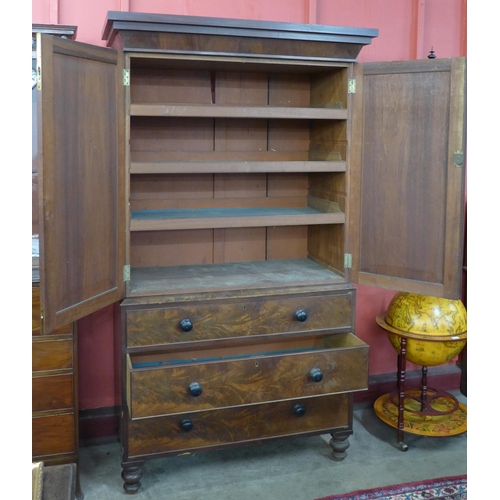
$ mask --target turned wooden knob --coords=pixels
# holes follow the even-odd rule
[[[308,316],[306,311],[302,310],[297,310],[295,314],[295,318],[300,322],[304,322],[306,321]]]
[[[296,404],[293,409],[293,411],[296,416],[300,417],[304,416],[306,411],[305,407],[301,404]]]
[[[196,397],[202,394],[202,387],[198,382],[194,382],[189,385],[189,392],[191,396]]]
[[[319,382],[323,379],[323,375],[320,369],[318,368],[313,368],[310,372],[310,378],[315,382]]]
[[[187,332],[191,331],[193,327],[193,323],[188,319],[184,319],[180,322],[180,326],[182,330],[182,331]]]
[[[183,419],[180,425],[182,430],[185,432],[190,432],[193,428],[193,424],[191,420],[189,419]]]

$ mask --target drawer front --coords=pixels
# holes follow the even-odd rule
[[[45,416],[36,416],[32,418],[32,457],[69,453],[75,452],[75,422],[73,413],[66,413],[68,414]]]
[[[48,370],[71,369],[73,366],[73,339],[67,339],[65,340],[54,340],[32,343],[32,371],[42,371]]]
[[[196,449],[233,443],[249,442],[279,436],[298,435],[309,432],[326,432],[335,428],[347,428],[350,424],[351,406],[350,397],[345,394],[331,396],[242,407],[187,414],[174,415],[137,420],[128,422],[128,457]],[[296,405],[302,405],[302,411],[295,409]],[[185,422],[190,421],[192,429],[188,431],[182,429],[188,429],[190,424]]]
[[[352,323],[353,297],[351,293],[338,294],[306,295],[275,299],[252,300],[221,303],[204,303],[171,307],[162,307],[147,309],[127,309],[126,314],[127,346],[133,347],[236,337],[273,334],[278,333],[319,331],[337,328],[350,328]]]
[[[368,365],[369,347],[351,334],[339,334],[356,345],[332,349],[323,349],[305,353],[265,356],[253,356],[242,359],[213,362],[164,366],[156,368],[129,369],[129,401],[132,419],[156,415],[180,413],[290,399],[363,390],[368,387]]]
[[[39,411],[63,409],[71,409],[73,406],[73,375],[57,375],[59,376],[33,377],[32,382],[32,411]]]

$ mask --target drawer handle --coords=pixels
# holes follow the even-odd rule
[[[180,322],[180,326],[182,330],[182,331],[187,332],[191,331],[193,327],[193,323],[188,319],[184,319]]]
[[[323,375],[320,369],[318,368],[313,368],[310,372],[310,377],[315,383],[319,382],[323,379]]]
[[[298,417],[301,417],[305,415],[306,411],[305,407],[301,404],[296,404],[293,409],[294,414]]]
[[[189,392],[191,396],[196,397],[200,396],[202,393],[202,387],[198,382],[194,382],[189,385]]]
[[[297,310],[295,313],[295,318],[300,322],[305,322],[307,319],[307,312],[303,310]]]
[[[183,419],[180,425],[181,429],[185,432],[190,432],[193,428],[193,424],[191,420],[189,419]]]

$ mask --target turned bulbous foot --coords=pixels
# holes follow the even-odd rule
[[[329,443],[332,448],[332,455],[335,460],[340,461],[344,459],[347,455],[347,449],[349,448],[350,444],[347,437],[338,438],[333,435]]]
[[[142,464],[140,465],[122,465],[123,469],[121,476],[124,481],[123,487],[127,494],[135,494],[140,489],[141,485],[140,479],[141,479],[143,475],[142,468]]]

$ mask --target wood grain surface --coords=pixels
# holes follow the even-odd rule
[[[148,369],[132,369],[130,376],[130,397],[132,418],[244,405],[329,394],[362,390],[368,388],[368,346],[359,341],[358,345],[351,345],[347,347],[284,355],[254,356],[244,359],[179,364]],[[190,394],[189,387],[194,381],[202,386],[202,394],[195,397]],[[323,376],[322,381],[316,382],[309,375],[313,368],[320,369]],[[203,359],[203,350],[196,354]]]
[[[190,342],[203,340],[229,338],[291,332],[312,331],[320,331],[343,327],[349,328],[352,324],[353,295],[348,293],[342,294],[326,294],[275,299],[271,298],[234,301],[198,303],[176,307],[161,307],[146,309],[126,309],[127,346],[131,347],[161,345],[179,342]],[[181,329],[180,323],[184,319],[190,319],[193,325],[192,331],[186,332]],[[297,320],[294,315],[299,309],[307,312],[307,320],[303,322]]]
[[[202,412],[193,415],[185,414],[128,421],[128,456],[132,457],[150,454],[200,449],[212,446],[219,446],[256,441],[279,436],[290,436],[313,432],[326,432],[335,428],[348,428],[351,422],[350,418],[351,402],[347,394],[298,400]],[[190,418],[194,428],[189,432],[182,431],[180,425],[185,418]],[[306,413],[301,417],[295,415],[293,409],[296,404],[303,404]]]
[[[75,432],[74,413],[70,412],[66,413],[32,417],[32,457],[69,453],[75,452]]]

